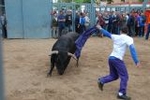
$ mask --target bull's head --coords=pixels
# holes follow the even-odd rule
[[[51,68],[49,73],[47,74],[51,75],[53,69],[56,64],[56,67],[59,75],[63,75],[64,72],[66,68],[70,61],[71,56],[72,57],[76,60],[78,59],[74,56],[75,55],[69,52],[61,51],[52,51],[50,55],[51,57]]]

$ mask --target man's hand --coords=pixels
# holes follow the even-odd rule
[[[98,28],[100,30],[103,28],[98,24],[97,23],[96,28]]]
[[[140,65],[140,63],[139,61],[136,65],[136,67],[138,67],[139,69]]]

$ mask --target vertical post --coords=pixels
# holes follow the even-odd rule
[[[75,24],[73,24],[76,17],[76,12],[75,5],[76,5],[74,1],[72,0],[72,31],[76,32],[75,31]]]
[[[2,31],[0,27],[0,100],[4,100],[4,87],[3,74],[3,62],[2,57],[3,59],[2,54]]]
[[[25,33],[25,29],[24,16],[24,4],[23,6],[24,2],[23,0],[19,1],[21,2],[21,13],[22,25],[23,38],[26,38]]]
[[[50,19],[50,26],[51,28],[52,20],[52,15],[51,14],[53,10],[53,0],[50,0],[50,13],[49,11]],[[51,36],[52,32],[51,34],[52,30],[50,27],[50,38],[52,35]]]
[[[0,0],[0,13],[3,13],[3,5],[2,0]]]
[[[5,0],[0,0],[0,14],[2,14],[5,12],[4,8],[5,10],[4,1]]]
[[[94,15],[90,14],[91,18],[90,16],[91,20],[90,18],[91,22],[90,26],[96,25],[95,24],[95,16],[96,18],[95,13],[96,13],[95,10],[96,12],[95,8],[96,9],[94,0],[91,0],[91,6],[90,4],[91,8],[91,13],[94,13],[92,14]]]
[[[148,0],[144,0],[142,9],[143,11],[147,8],[146,7]]]
[[[131,2],[129,0],[129,5],[128,8],[129,6],[128,10],[130,10],[128,12],[132,11],[131,10]]]

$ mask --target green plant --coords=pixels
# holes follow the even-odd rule
[[[111,0],[107,0],[107,3],[110,4],[115,1]]]

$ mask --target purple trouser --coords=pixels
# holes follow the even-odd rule
[[[114,57],[113,59],[109,58],[109,64],[110,74],[107,76],[100,78],[99,77],[99,81],[100,81],[104,84],[118,79],[120,76],[121,81],[120,84],[120,88],[118,92],[120,92],[124,94],[126,94],[126,91],[128,79],[128,74],[125,64],[122,60],[119,59]]]

